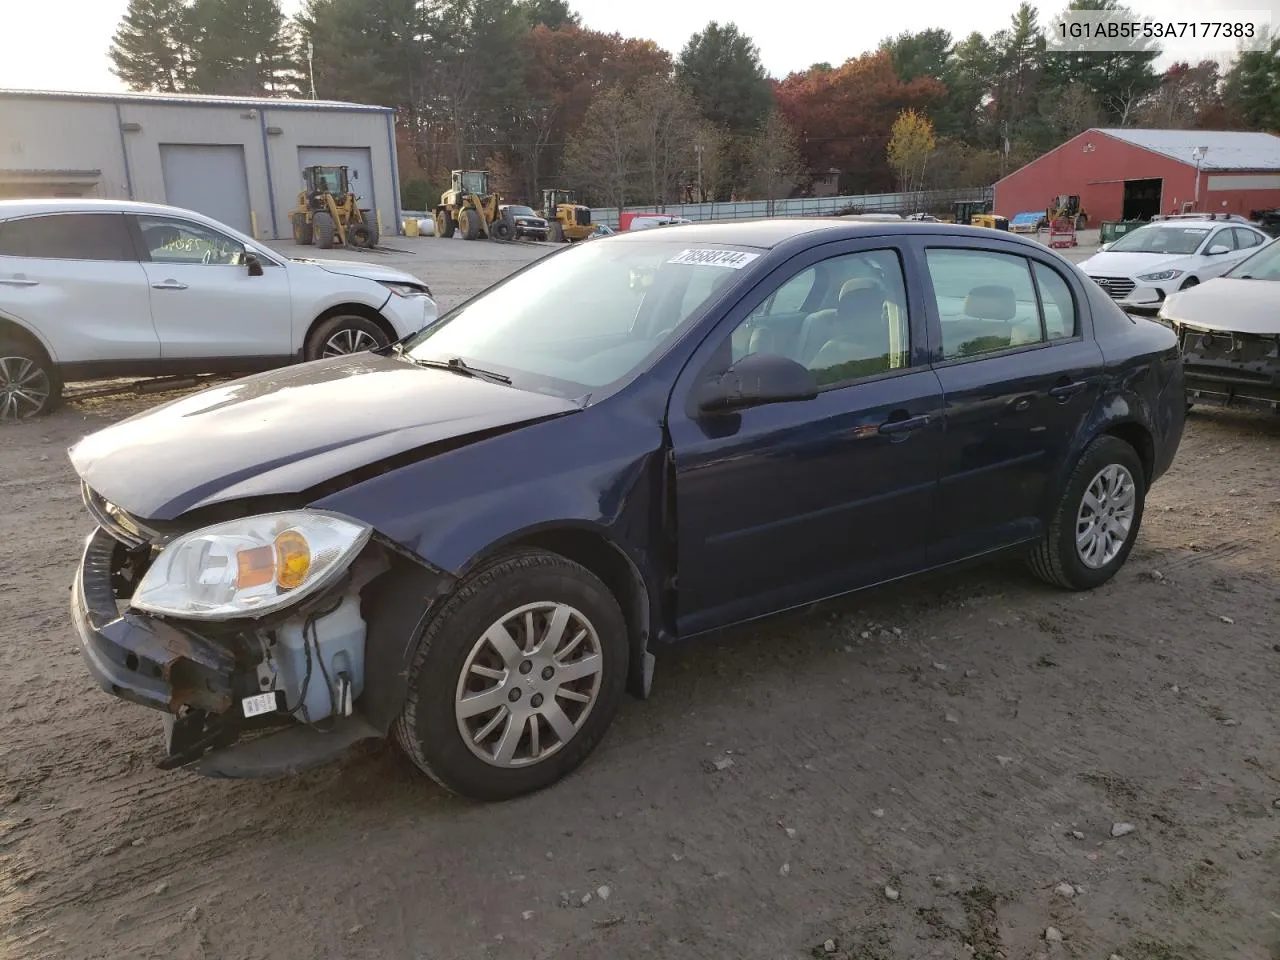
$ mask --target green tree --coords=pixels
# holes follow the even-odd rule
[[[1224,100],[1227,106],[1235,112],[1253,129],[1275,130],[1280,128],[1280,36],[1272,37],[1266,50],[1242,52],[1226,76],[1224,87]]]
[[[132,90],[174,93],[189,89],[192,48],[190,11],[186,0],[131,0],[113,37],[109,52],[113,72]]]
[[[1043,90],[1048,99],[1044,107],[1052,114],[1061,95],[1074,86],[1089,92],[1102,114],[1101,121],[1123,127],[1132,125],[1137,118],[1138,106],[1160,87],[1161,79],[1152,67],[1159,54],[1147,39],[1137,37],[1125,42],[1128,49],[1123,51],[1097,52],[1056,51],[1055,44],[1048,45]],[[1135,16],[1132,10],[1114,0],[1071,0],[1066,12],[1097,11],[1113,13],[1118,19],[1133,20]]]
[[[748,182],[753,197],[767,199],[772,214],[774,201],[790,194],[803,171],[803,165],[793,131],[780,111],[775,108],[768,113],[748,145],[747,155],[750,178]]]
[[[317,95],[323,99],[337,99],[395,107],[402,112],[411,112],[422,92],[422,75],[426,64],[428,20],[419,0],[380,0],[376,4],[363,0],[309,0],[295,20],[299,41],[299,60],[305,65],[306,44],[310,42]]]
[[[594,205],[622,208],[635,196],[635,184],[640,168],[639,151],[634,135],[636,117],[634,101],[618,85],[603,90],[592,102],[586,113],[580,133],[568,146],[565,159],[566,171],[574,182],[580,185],[581,195]]]
[[[890,54],[896,73],[905,84],[920,77],[929,77],[947,82],[950,72],[950,52],[953,45],[951,34],[943,29],[929,29],[917,33],[905,32],[881,42],[880,49]]]
[[[295,43],[290,25],[284,16],[279,0],[195,0],[190,12],[194,33],[194,53],[192,67],[192,88],[200,93],[249,96],[269,94],[276,95],[296,92],[298,76],[294,59]]]
[[[723,126],[735,135],[751,135],[773,106],[768,76],[761,63],[757,46],[732,23],[722,25],[713,21],[702,31],[693,35],[679,55],[676,66],[676,77],[693,95],[702,114],[712,122]]]
[[[523,10],[530,27],[544,26],[552,30],[559,30],[569,27],[582,27],[581,16],[573,11],[567,0],[521,0],[520,6]]]

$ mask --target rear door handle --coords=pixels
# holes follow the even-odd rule
[[[1064,402],[1087,388],[1089,382],[1085,381],[1074,381],[1076,382],[1060,383],[1049,390],[1048,392],[1050,396],[1062,402]]]
[[[39,281],[22,278],[0,278],[0,285],[19,287],[28,287],[38,285]]]
[[[168,280],[161,282],[152,284],[153,289],[162,290],[183,290],[188,289],[188,285],[172,280]]]
[[[879,433],[888,435],[903,434],[926,426],[930,422],[930,418],[927,414],[914,417],[899,419],[891,419],[879,425]]]

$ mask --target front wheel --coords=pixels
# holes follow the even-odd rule
[[[1179,289],[1182,290],[1186,290],[1198,285],[1199,281],[1195,276],[1189,276],[1182,284]]]
[[[505,800],[545,788],[575,770],[602,739],[616,711],[625,685],[628,657],[627,627],[618,603],[606,586],[587,569],[557,554],[526,549],[495,558],[464,580],[427,625],[413,658],[405,707],[396,725],[396,739],[416,766],[452,792],[482,800]]]
[[[384,330],[376,323],[367,317],[356,315],[339,315],[331,318],[319,326],[308,339],[304,353],[305,359],[310,360],[334,357],[377,349],[388,344],[390,339]]]
[[[1140,457],[1128,443],[1110,435],[1094,439],[1081,456],[1050,519],[1048,531],[1029,558],[1032,571],[1043,580],[1061,588],[1078,591],[1098,587],[1110,580],[1125,562],[1135,542],[1144,515],[1146,476]]]

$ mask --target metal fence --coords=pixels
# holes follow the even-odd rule
[[[692,220],[729,220],[774,217],[823,216],[854,207],[865,213],[897,213],[903,215],[919,212],[949,211],[953,202],[990,200],[993,196],[990,186],[966,189],[839,196],[833,197],[781,199],[771,202],[766,200],[691,204],[670,204],[663,206],[630,206],[623,209],[627,212],[653,213],[686,218]],[[592,219],[615,228],[618,224],[620,211],[616,208],[592,208]]]
[[[942,190],[790,199],[691,204],[670,204],[663,206],[632,206],[624,208],[625,212],[652,213],[681,217],[693,220],[727,220],[775,217],[815,216],[831,215],[849,208],[856,208],[865,213],[897,213],[905,216],[917,212],[949,212],[954,201],[983,201],[992,199],[993,191],[989,186],[956,190]],[[615,208],[592,208],[592,220],[616,228],[619,222],[619,210]],[[402,217],[426,218],[426,212],[404,210]]]

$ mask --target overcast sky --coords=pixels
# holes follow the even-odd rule
[[[574,5],[590,28],[650,38],[677,54],[690,35],[711,20],[733,21],[759,45],[765,66],[777,77],[822,61],[838,64],[877,46],[883,36],[941,26],[959,37],[976,30],[988,35],[1007,24],[1018,0],[860,0],[844,3],[822,0],[575,0]],[[5,0],[3,26],[5,53],[0,59],[0,87],[115,92],[124,88],[110,72],[106,51],[127,0]],[[1181,16],[1202,21],[1213,10],[1271,10],[1273,20],[1280,23],[1280,0],[1133,0],[1132,9],[1167,20]],[[1039,3],[1042,23],[1066,6],[1064,1]],[[301,0],[284,0],[287,12],[295,12]]]

